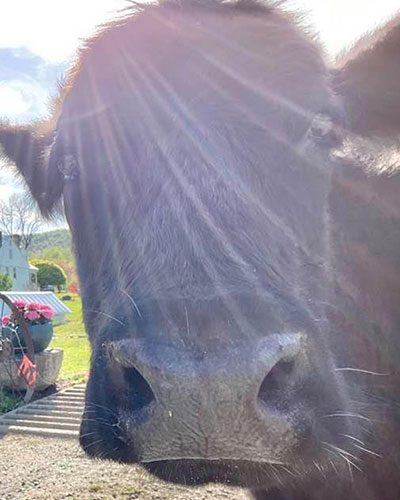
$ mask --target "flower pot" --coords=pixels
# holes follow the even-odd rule
[[[45,350],[51,342],[53,335],[53,325],[51,321],[47,323],[41,324],[29,325],[28,327],[33,343],[35,353],[39,353]],[[19,350],[26,347],[25,336],[21,327],[17,327],[16,333],[11,327],[3,327],[2,332],[3,336],[12,340],[14,347]]]
[[[31,324],[28,328],[33,341],[34,349],[34,353],[39,353],[43,351],[47,348],[51,341],[53,337],[53,326],[52,322],[42,324],[32,325]]]

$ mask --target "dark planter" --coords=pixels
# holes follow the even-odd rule
[[[28,326],[30,334],[32,338],[35,353],[39,353],[43,351],[47,348],[51,341],[53,336],[53,326],[52,322],[48,322],[50,323],[31,325]],[[24,348],[26,347],[25,338],[22,328],[18,327],[17,329],[18,337],[12,328],[7,327],[3,327],[2,334],[4,337],[12,339],[14,347],[17,349]]]

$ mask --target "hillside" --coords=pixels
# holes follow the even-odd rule
[[[51,248],[56,247],[62,248],[66,250],[70,253],[72,252],[72,246],[71,235],[68,229],[60,229],[47,232],[39,233],[34,235],[31,245],[29,249],[29,256],[31,257],[38,254],[43,252]]]

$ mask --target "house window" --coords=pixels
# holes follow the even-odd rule
[[[37,274],[33,273],[31,275],[31,282],[34,284],[36,284],[36,275]]]
[[[17,277],[17,271],[15,267],[13,269],[13,278],[16,279]]]
[[[6,267],[6,274],[9,275],[9,269],[10,268]]]
[[[9,249],[9,259],[12,260],[13,256],[12,251],[13,250]]]

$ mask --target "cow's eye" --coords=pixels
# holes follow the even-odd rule
[[[57,166],[59,170],[63,175],[65,181],[75,180],[79,175],[79,165],[74,155],[69,153],[62,156],[58,162]]]
[[[316,142],[329,146],[334,146],[340,142],[340,136],[339,132],[338,127],[334,122],[331,116],[327,114],[320,113],[315,116],[311,124],[309,131],[311,138]]]

